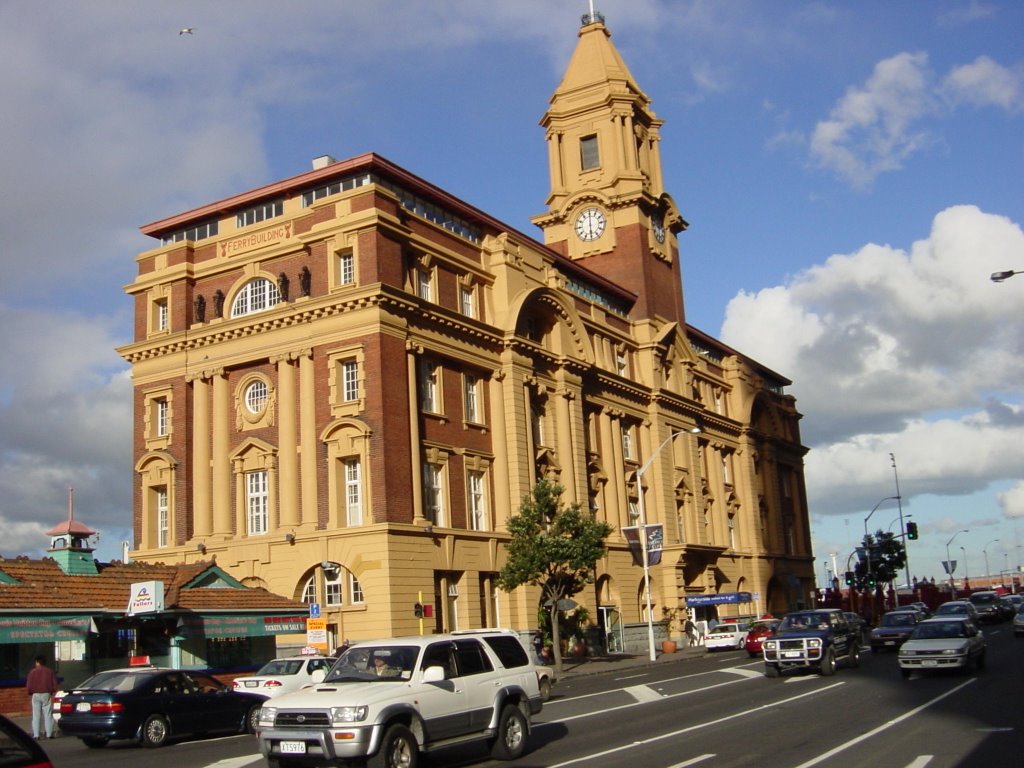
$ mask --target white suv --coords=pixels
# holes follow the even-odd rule
[[[354,644],[338,659],[322,683],[269,701],[261,710],[258,732],[260,750],[272,767],[365,760],[369,768],[414,768],[419,754],[468,740],[487,740],[493,758],[514,760],[525,753],[532,715],[541,712],[542,704],[536,669],[515,633],[509,631],[483,630],[478,632],[399,638]]]

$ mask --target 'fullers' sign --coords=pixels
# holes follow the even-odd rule
[[[131,587],[130,598],[126,612],[129,616],[144,613],[160,612],[164,610],[164,585],[162,581],[147,581],[149,582],[133,583]]]

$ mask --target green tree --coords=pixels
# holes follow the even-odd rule
[[[864,557],[860,558],[855,567],[855,586],[859,589],[869,588],[873,593],[883,585],[898,579],[900,570],[906,565],[906,552],[903,542],[893,533],[879,530],[874,534],[866,535],[860,548],[864,553]]]
[[[523,500],[518,513],[510,518],[508,525],[511,538],[506,547],[508,558],[496,581],[502,590],[511,591],[523,585],[534,585],[541,588],[542,602],[549,612],[556,672],[561,672],[562,661],[560,643],[559,602],[571,598],[593,581],[596,563],[606,553],[605,540],[614,528],[582,510],[579,504],[563,505],[560,498],[565,488],[545,478],[540,480]]]

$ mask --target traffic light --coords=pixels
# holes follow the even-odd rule
[[[906,534],[908,540],[918,540],[918,527],[916,522],[911,521],[906,523]]]
[[[851,586],[854,584],[855,575],[853,571],[845,571],[845,581],[846,585]]]
[[[874,573],[869,573],[867,576],[867,582],[868,586],[872,587],[876,586],[876,579]]]
[[[423,606],[421,603],[414,603],[414,614],[416,618],[423,618],[424,615]]]

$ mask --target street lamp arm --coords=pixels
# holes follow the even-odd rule
[[[1001,282],[1015,275],[1024,273],[1022,270],[1006,270],[994,272],[990,275],[990,279],[994,282]]]

